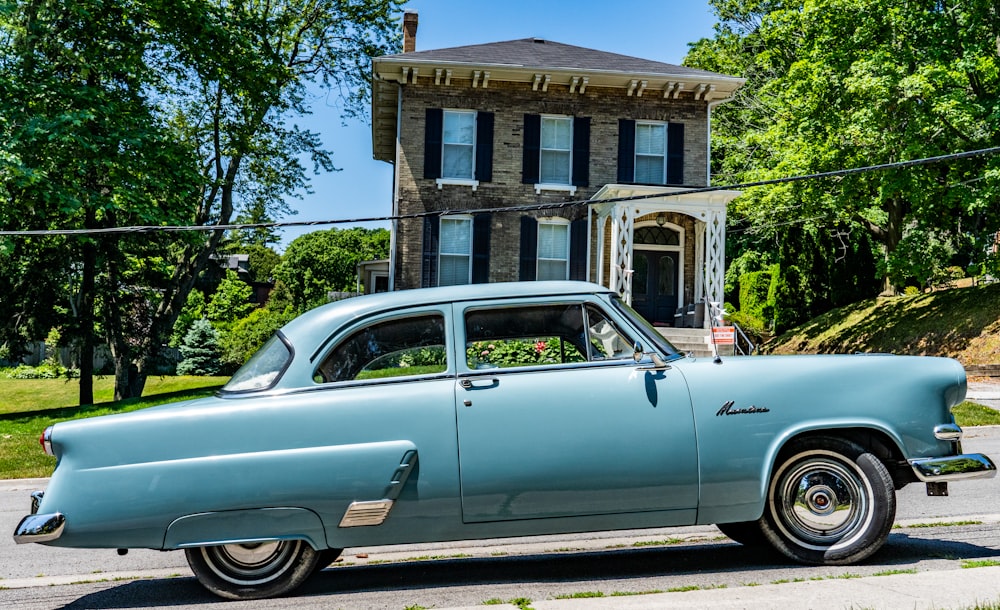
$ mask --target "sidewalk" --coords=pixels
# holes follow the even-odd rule
[[[634,596],[532,601],[530,607],[536,610],[608,610],[698,609],[703,610],[728,609],[767,610],[778,608],[784,610],[876,608],[880,610],[905,610],[924,609],[947,610],[970,610],[978,605],[1000,604],[1000,566],[969,569],[802,582],[679,592],[655,593]],[[506,604],[489,607],[506,610],[517,610],[517,606]],[[445,610],[482,610],[484,606],[480,605]]]
[[[1000,411],[1000,380],[996,381],[982,382],[969,382],[967,391],[966,400],[996,409]]]

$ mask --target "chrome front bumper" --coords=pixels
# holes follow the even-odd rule
[[[13,537],[17,544],[48,542],[59,538],[63,532],[66,519],[62,513],[42,514],[37,514],[44,492],[36,492],[31,493],[31,514],[23,518],[16,528]]]
[[[993,478],[996,474],[996,467],[990,458],[982,454],[966,454],[946,457],[910,459],[909,463],[917,479],[922,482],[933,483],[982,478]]]

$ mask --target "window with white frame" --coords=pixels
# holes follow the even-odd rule
[[[571,117],[551,117],[541,116],[540,167],[539,179],[542,184],[571,184],[571,159],[573,128],[573,121]]]
[[[476,122],[476,111],[444,110],[443,115],[442,154],[442,167],[441,178],[447,178],[469,180],[474,179],[474,171]]]
[[[568,220],[562,219],[539,219],[538,226],[537,267],[536,280],[566,280],[569,276],[570,224]]]
[[[667,127],[665,123],[636,122],[635,145],[635,182],[642,184],[666,184],[666,155]]]
[[[471,216],[447,216],[440,219],[438,284],[441,286],[467,284],[471,283],[473,221]]]

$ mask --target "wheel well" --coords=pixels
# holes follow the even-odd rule
[[[784,452],[789,443],[798,439],[820,437],[836,437],[850,441],[862,447],[877,457],[889,471],[896,489],[900,489],[907,484],[916,481],[915,475],[897,444],[884,432],[868,428],[839,428],[831,429],[813,430],[799,434],[788,439],[780,453]]]

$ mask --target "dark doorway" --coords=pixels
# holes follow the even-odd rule
[[[665,326],[673,325],[675,312],[678,306],[678,275],[680,271],[679,262],[679,251],[656,251],[634,250],[633,264],[634,272],[632,280],[632,305],[642,315],[653,324]]]

